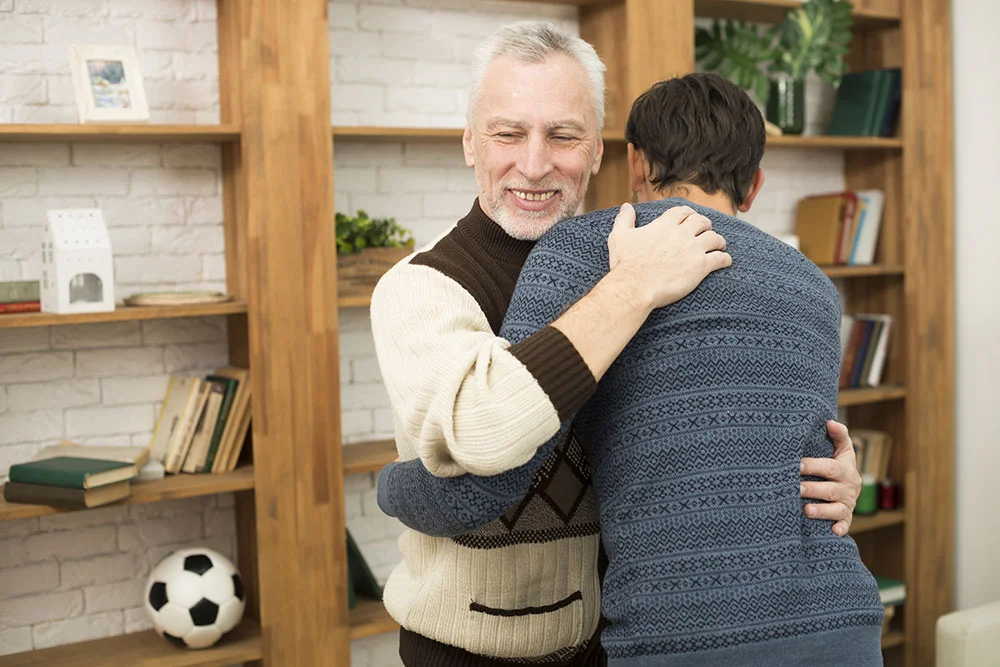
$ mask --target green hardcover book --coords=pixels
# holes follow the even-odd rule
[[[221,382],[227,386],[208,452],[203,466],[199,468],[199,472],[211,472],[218,449],[220,444],[239,383],[236,379],[218,375],[208,375],[205,379],[211,382]]]
[[[875,577],[883,605],[888,606],[892,606],[904,602],[906,598],[906,588],[903,582],[886,577],[875,575]]]
[[[877,93],[879,81],[882,77],[877,70],[849,74],[844,77],[838,89],[833,112],[827,131],[827,135],[844,136],[868,136],[868,128],[872,125],[877,105]]]
[[[40,283],[36,280],[29,281],[0,281],[0,303],[15,303],[36,301],[40,301]]]
[[[9,471],[9,479],[16,482],[57,486],[80,489],[90,489],[125,480],[129,480],[137,476],[137,469],[134,463],[119,461],[72,457],[56,457],[52,458],[12,465]]]

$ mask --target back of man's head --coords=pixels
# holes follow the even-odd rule
[[[649,179],[655,189],[665,195],[672,194],[673,187],[689,183],[709,194],[725,192],[737,207],[742,204],[749,191],[763,155],[766,138],[763,119],[758,109],[744,90],[716,74],[694,73],[659,82],[637,98],[632,107],[626,126],[626,140],[643,152],[650,169]]]

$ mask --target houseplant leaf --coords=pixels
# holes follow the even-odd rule
[[[695,56],[705,70],[716,72],[744,89],[753,91],[762,103],[766,103],[769,90],[768,76],[760,67],[778,57],[775,43],[779,29],[776,25],[762,32],[754,25],[739,21],[714,21],[710,29],[697,28],[695,38]]]
[[[825,81],[837,86],[846,70],[843,60],[852,39],[851,27],[853,4],[844,0],[809,0],[800,7],[789,12],[780,30],[780,58],[775,61],[770,68],[772,72],[783,72],[795,79],[803,79],[811,71],[816,71]]]

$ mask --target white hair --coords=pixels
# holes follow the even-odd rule
[[[473,114],[482,90],[482,83],[487,67],[498,57],[507,56],[524,63],[540,63],[555,54],[566,54],[582,66],[587,78],[599,131],[603,128],[605,117],[605,86],[604,73],[606,68],[592,45],[577,36],[564,32],[550,22],[534,21],[523,21],[506,26],[493,33],[475,52],[472,64],[472,77],[473,81],[468,103],[467,118],[471,127]]]

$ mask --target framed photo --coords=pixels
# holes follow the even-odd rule
[[[70,45],[70,61],[79,118],[79,123],[94,123],[149,122],[149,113],[143,83],[134,49],[129,46],[108,46]]]

